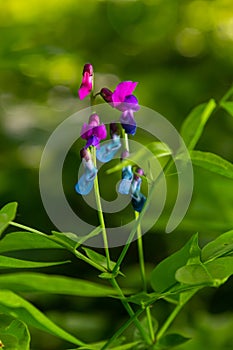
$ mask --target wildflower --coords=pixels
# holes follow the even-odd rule
[[[78,91],[78,93],[80,100],[84,99],[92,90],[93,86],[93,66],[90,64],[85,64],[83,69],[83,73],[82,82],[80,87]]]
[[[103,98],[106,102],[110,103],[112,107],[117,109],[122,112],[120,119],[122,126],[127,134],[131,134],[134,135],[136,131],[136,122],[134,118],[134,113],[140,109],[137,98],[132,94],[138,83],[130,81],[123,81],[117,85],[116,89],[112,92],[107,88],[101,89],[100,93]]]
[[[92,114],[89,119],[89,123],[84,123],[81,132],[81,137],[87,141],[85,148],[89,148],[87,147],[92,146],[98,147],[101,140],[105,139],[107,136],[107,132],[106,128],[104,124],[100,124],[100,120],[98,115],[96,114]]]
[[[95,177],[96,177],[98,171],[94,165],[90,152],[86,149],[84,148],[80,151],[80,155],[82,159],[82,163],[84,168],[84,173],[80,178],[75,186],[75,188],[76,192],[82,195],[86,195],[89,194],[93,187]]]
[[[145,203],[146,199],[146,198],[140,191],[141,187],[141,183],[142,181],[140,176],[144,174],[143,170],[140,168],[138,168],[136,172],[136,174],[134,174],[134,178],[131,185],[131,194],[132,200],[131,202],[133,207],[135,211],[140,212],[141,212]]]
[[[98,160],[104,163],[109,161],[113,159],[114,156],[121,146],[120,135],[118,126],[116,123],[112,123],[111,122],[110,127],[111,140],[103,145],[97,150],[96,155]]]
[[[130,165],[127,166],[122,168],[122,179],[120,183],[118,188],[118,192],[122,194],[129,194],[132,180],[133,180],[133,177],[132,166]],[[129,156],[129,152],[128,151],[124,151],[121,156],[121,160],[123,160]]]

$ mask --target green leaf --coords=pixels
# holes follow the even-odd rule
[[[32,232],[17,231],[19,232],[14,232],[6,234],[2,240],[0,240],[0,253],[12,251],[24,250],[39,249],[62,249],[63,247],[59,244],[55,242],[50,239],[50,236],[40,234],[30,233]]]
[[[59,244],[63,247],[69,250],[74,251],[78,245],[77,239],[75,239],[76,237],[77,236],[73,233],[65,233],[54,231],[52,231],[52,236],[47,236],[52,240]]]
[[[153,348],[153,350],[163,350],[171,348],[182,344],[191,339],[178,334],[174,334],[170,333],[172,334],[167,334],[160,338],[157,342]]]
[[[231,230],[221,235],[213,241],[212,241],[203,247],[201,253],[202,260],[203,262],[215,259],[224,255],[231,254],[233,251],[233,230]]]
[[[112,295],[118,295],[118,292],[111,287],[79,279],[73,278],[54,275],[49,275],[37,273],[32,273],[26,272],[24,273],[16,273],[0,275],[0,284],[1,288],[7,288],[17,292],[40,292],[58,294],[74,295],[78,296],[91,297],[106,297]]]
[[[0,333],[1,339],[0,344],[3,343],[6,350],[30,350],[30,334],[26,324],[10,316],[1,314],[0,317]]]
[[[233,273],[233,257],[225,257],[210,261],[204,264],[195,264],[182,267],[176,272],[176,278],[179,282],[187,284],[194,284],[192,285],[200,284],[204,284],[218,286],[224,283]]]
[[[201,167],[210,171],[226,177],[232,179],[233,179],[233,164],[219,156],[215,154],[209,152],[195,151],[191,151],[190,154],[192,162],[195,165]]]
[[[0,211],[0,238],[2,233],[5,229],[6,229],[11,221],[14,220],[16,214],[17,208],[17,204],[16,202],[12,202],[5,205]]]
[[[41,312],[35,307],[30,303],[19,296],[8,290],[0,290],[0,312],[14,317],[26,323],[27,324],[54,335],[63,339],[76,345],[85,345],[84,343],[55,324]]]
[[[212,99],[207,103],[205,103],[200,105],[193,109],[186,119],[184,121],[181,127],[180,134],[184,141],[188,149],[190,150],[194,149],[198,141],[202,134],[205,125],[216,106],[216,102]]]
[[[130,164],[132,165],[135,164],[139,163],[142,158],[143,160],[146,156],[148,160],[148,154],[149,150],[151,153],[151,157],[161,158],[172,154],[171,150],[170,149],[165,143],[156,141],[149,144],[144,147],[146,148],[142,148],[136,153],[130,154],[130,157],[117,164],[117,165],[107,170],[106,173],[109,174],[120,171],[123,168]]]
[[[223,107],[232,117],[233,115],[233,101],[229,101],[227,102],[221,102],[221,107]]]
[[[197,238],[197,234],[192,236],[190,240],[186,243],[187,244],[177,252],[168,257],[158,264],[152,272],[151,277],[151,286],[155,292],[162,292],[172,287],[177,281],[175,277],[176,271],[181,267],[187,264],[188,261],[192,255],[194,245],[196,245]]]
[[[70,261],[50,262],[40,262],[24,260],[14,258],[5,256],[0,256],[0,269],[11,268],[37,268],[46,267],[64,264],[65,263],[69,263]]]

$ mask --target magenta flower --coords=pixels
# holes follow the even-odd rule
[[[136,82],[128,81],[124,81],[120,83],[119,83],[116,88],[112,94],[111,99],[112,97],[112,103],[113,107],[123,111],[126,109],[127,109],[127,104],[131,104],[131,103],[135,104],[135,102],[138,106],[138,102],[135,96],[136,101],[131,101],[131,96],[133,96],[132,94],[136,87],[138,83]]]
[[[101,95],[106,102],[110,103],[111,106],[121,111],[122,113],[120,120],[121,124],[126,133],[134,135],[136,131],[136,122],[134,118],[134,112],[140,109],[137,98],[132,94],[136,87],[138,83],[130,81],[123,81],[117,85],[116,89],[112,92],[107,88],[102,88],[100,92]]]
[[[92,90],[93,86],[93,66],[90,64],[85,64],[83,70],[83,76],[81,85],[78,91],[78,93],[80,100],[84,99]]]
[[[96,114],[92,114],[89,119],[89,123],[84,123],[81,132],[81,137],[87,141],[85,148],[89,148],[87,147],[92,146],[98,147],[101,140],[105,139],[107,136],[107,132],[106,128],[104,124],[100,124],[100,120],[98,115]]]

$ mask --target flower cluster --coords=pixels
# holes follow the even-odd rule
[[[100,142],[107,138],[107,130],[105,125],[101,123],[98,115],[94,112],[89,118],[89,122],[83,124],[81,132],[81,137],[86,140],[86,144],[80,152],[81,157],[84,170],[83,174],[80,178],[75,187],[76,192],[82,195],[88,195],[93,187],[94,181],[98,171],[92,158],[92,149],[96,147],[96,156],[99,161],[104,163],[111,161],[121,146],[121,134],[123,129],[126,134],[135,135],[137,126],[134,115],[140,108],[137,98],[133,94],[138,83],[131,81],[124,81],[118,84],[113,92],[105,86],[93,97],[93,68],[91,64],[84,64],[83,75],[81,85],[78,91],[78,95],[81,100],[91,94],[91,100],[95,99],[99,94],[112,108],[118,109],[121,113],[119,123],[114,122],[110,123],[110,140],[101,145]],[[141,192],[141,186],[143,170],[139,168],[133,171],[132,166],[128,165],[122,169],[122,179],[119,185],[118,192],[122,194],[131,194],[131,200],[134,210],[140,212],[144,205],[146,198]],[[122,151],[121,159],[123,160],[129,156],[129,150]]]

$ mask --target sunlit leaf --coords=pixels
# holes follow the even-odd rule
[[[233,230],[232,230],[220,235],[220,236],[203,247],[201,253],[202,260],[203,262],[215,259],[224,255],[225,255],[229,254],[233,252]]]
[[[208,152],[196,151],[192,151],[190,152],[192,163],[195,165],[201,167],[210,171],[229,178],[233,179],[233,164],[219,156],[215,154]]]
[[[54,275],[49,275],[37,273],[30,273],[26,272],[24,273],[16,273],[0,275],[0,282],[1,288],[9,288],[17,292],[40,292],[58,294],[74,295],[78,296],[91,297],[105,297],[118,294],[119,293],[109,286],[74,278],[60,276]]]
[[[17,204],[16,202],[12,202],[5,205],[0,211],[0,238],[2,233],[5,229],[6,229],[11,221],[14,220],[16,214],[17,208]]]
[[[60,265],[65,263],[69,263],[70,261],[50,262],[42,262],[23,260],[5,256],[0,256],[0,269],[11,268],[38,268],[51,266]]]
[[[10,316],[1,314],[0,317],[0,335],[2,343],[4,344],[4,348],[6,348],[6,350],[30,350],[30,334],[27,325],[19,320],[16,319]]]
[[[48,318],[40,311],[30,303],[21,297],[17,295],[11,291],[7,290],[0,290],[0,312],[5,313],[3,314],[11,315],[27,324],[54,335],[63,339],[76,345],[84,345],[83,342],[78,339],[72,335],[65,331],[54,323]]]
[[[194,149],[197,143],[203,132],[204,128],[204,127],[215,108],[216,104],[214,100],[212,99],[207,103],[205,103],[195,107],[184,121],[181,127],[180,134],[184,141],[188,149],[190,150]]]

